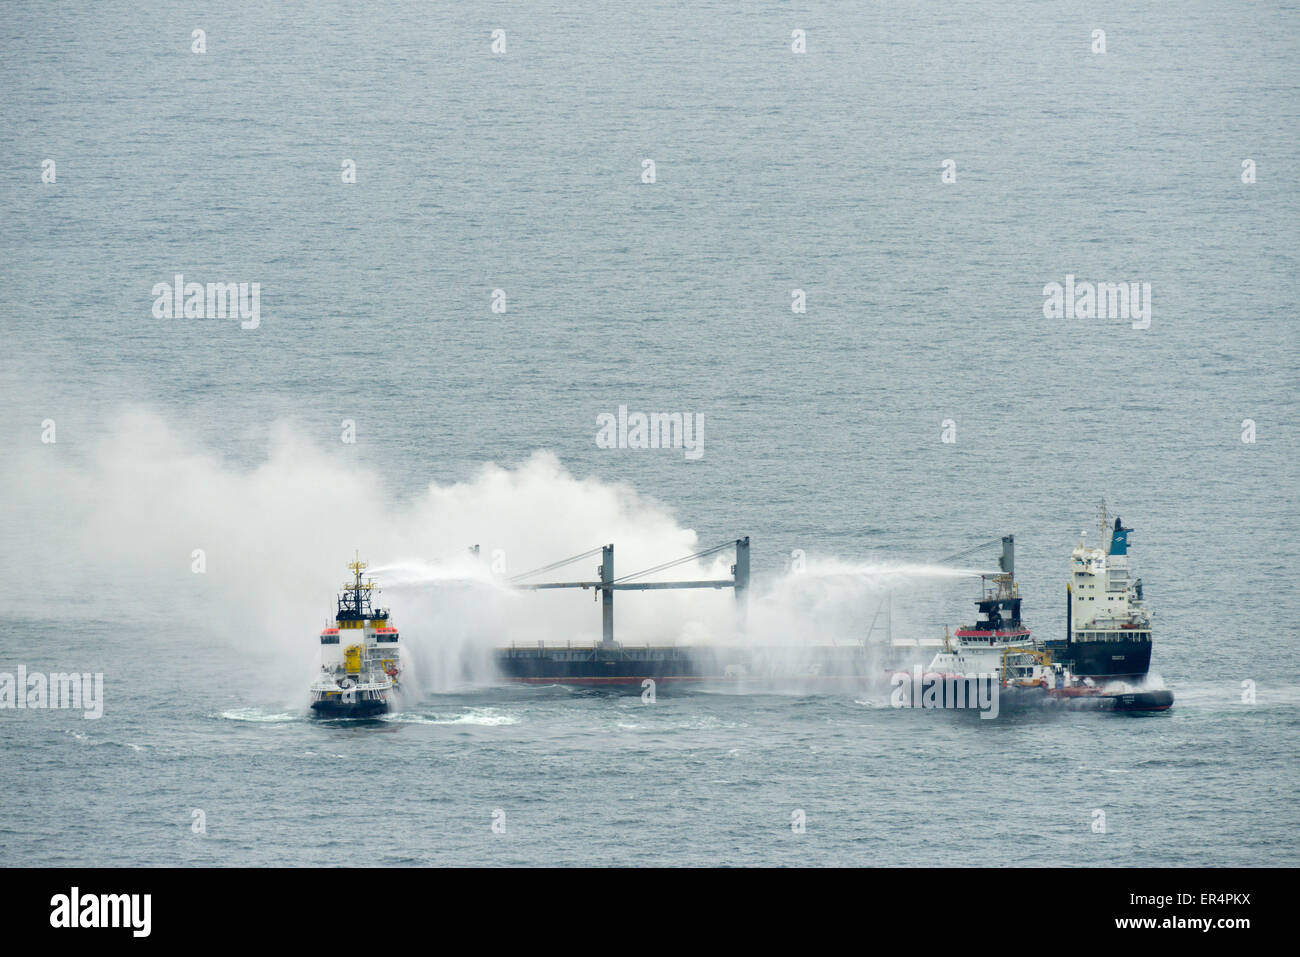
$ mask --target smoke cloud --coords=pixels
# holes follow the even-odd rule
[[[0,479],[6,552],[1,558],[0,595],[36,616],[121,619],[142,642],[214,644],[237,653],[254,689],[290,701],[304,689],[318,662],[317,634],[330,615],[354,552],[367,562],[402,635],[410,682],[419,693],[492,680],[490,649],[511,642],[592,642],[600,637],[600,614],[593,590],[522,592],[505,586],[502,579],[613,541],[619,576],[709,547],[665,507],[624,485],[571,475],[550,453],[539,452],[515,466],[486,465],[465,480],[404,496],[389,493],[385,475],[355,450],[326,449],[307,440],[288,422],[272,427],[264,459],[252,466],[228,461],[151,410],[132,408],[115,415],[92,442],[23,446]],[[730,589],[617,593],[616,636],[627,644],[747,641],[765,645],[831,644],[875,639],[934,625],[907,609],[909,596],[970,572],[935,566],[862,564],[810,559],[803,570],[755,579],[748,616],[738,614]],[[728,578],[733,553],[727,550],[658,575],[661,580]],[[533,580],[593,580],[598,554]]]

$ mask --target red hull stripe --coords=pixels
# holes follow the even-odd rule
[[[656,677],[645,675],[622,677],[509,677],[505,679],[511,683],[542,684],[579,685],[639,684],[648,679],[658,682],[697,682],[714,681],[734,684],[738,683],[775,680],[780,681],[869,681],[871,676],[819,676],[815,675],[799,676],[784,676],[778,679],[771,679],[760,676],[739,678],[722,676],[662,676]]]

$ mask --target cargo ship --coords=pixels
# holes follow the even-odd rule
[[[749,538],[689,556],[684,561],[733,545],[737,552],[731,580],[679,582],[638,582],[613,575],[613,545],[603,546],[598,580],[516,585],[525,588],[581,587],[597,590],[602,603],[603,635],[601,641],[497,648],[492,656],[501,678],[516,683],[603,686],[658,684],[707,684],[823,688],[829,684],[868,685],[887,680],[904,668],[935,675],[992,674],[1011,700],[1119,710],[1166,710],[1174,701],[1170,691],[1134,688],[1148,673],[1151,643],[1149,619],[1143,605],[1141,580],[1129,580],[1127,529],[1117,519],[1104,549],[1075,548],[1065,640],[1037,641],[1021,619],[1021,599],[1014,575],[1014,536],[1003,536],[998,573],[984,576],[978,622],[940,640],[898,642],[882,647],[863,641],[836,645],[800,644],[764,647],[743,644],[626,646],[613,638],[613,594],[620,589],[731,587],[742,606],[749,587]],[[1100,583],[1105,583],[1106,612],[1096,611]]]
[[[1152,649],[1151,617],[1144,604],[1142,579],[1132,577],[1129,554],[1129,528],[1124,527],[1118,516],[1111,525],[1103,503],[1101,510],[1101,538],[1099,547],[1088,547],[1086,530],[1071,556],[1071,576],[1067,588],[1066,639],[1046,642],[1046,647],[1057,659],[1069,661],[1076,674],[1100,680],[1136,680],[1148,675]]]
[[[400,677],[400,634],[390,621],[389,611],[373,606],[372,594],[378,591],[373,581],[362,581],[362,573],[368,565],[357,558],[347,566],[353,573],[353,579],[344,585],[337,599],[335,615],[320,634],[321,663],[320,671],[310,687],[310,708],[316,716],[334,718],[364,718],[390,712]]]

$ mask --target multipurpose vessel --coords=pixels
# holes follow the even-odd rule
[[[896,642],[883,646],[866,641],[835,645],[802,644],[766,647],[741,644],[628,646],[614,639],[613,614],[614,592],[625,589],[732,587],[742,608],[749,588],[749,538],[736,540],[679,561],[700,557],[734,544],[736,557],[731,580],[672,582],[636,582],[640,574],[615,578],[612,545],[603,546],[598,580],[516,585],[522,588],[579,588],[596,590],[602,604],[602,640],[498,648],[492,657],[502,678],[515,683],[601,686],[657,683],[824,687],[829,683],[868,684],[889,678],[905,668],[932,675],[992,674],[1010,703],[1047,703],[1115,710],[1160,711],[1172,706],[1172,692],[1141,687],[1149,669],[1151,646],[1150,619],[1143,602],[1141,580],[1130,577],[1127,528],[1117,519],[1113,527],[1108,524],[1103,510],[1103,547],[1091,550],[1083,543],[1072,553],[1065,639],[1036,640],[1021,619],[1021,597],[1014,573],[1014,536],[1003,536],[998,573],[984,576],[978,621],[942,638]]]
[[[337,599],[335,617],[320,633],[321,668],[310,689],[312,711],[318,716],[336,718],[357,718],[372,717],[390,711],[400,676],[400,634],[390,621],[389,611],[374,606],[371,595],[378,591],[373,581],[362,581],[362,573],[368,565],[357,558],[347,566],[353,573],[353,579],[346,583]]]

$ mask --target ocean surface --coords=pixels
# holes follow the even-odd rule
[[[1295,3],[680,3],[538,4],[6,4],[0,37],[0,673],[102,673],[104,713],[0,707],[0,865],[409,865],[1298,865],[1300,345],[1297,310],[1300,7]],[[1153,672],[1177,697],[1165,715],[1007,713],[998,718],[893,709],[880,687],[818,694],[604,691],[500,686],[482,662],[495,644],[598,638],[600,617],[588,591],[522,596],[465,581],[469,545],[513,574],[614,541],[620,575],[748,534],[753,544],[756,603],[742,626],[725,591],[618,596],[617,629],[628,642],[777,639],[797,643],[931,636],[972,620],[987,548],[954,563],[939,560],[1012,532],[1027,624],[1040,636],[1063,635],[1067,558],[1102,502],[1123,517],[1154,621]],[[320,628],[355,554],[368,561],[409,650],[410,684],[398,711],[376,722],[314,722],[305,709]],[[702,417],[703,451],[599,447],[597,418],[620,409]],[[1045,285],[1149,282],[1152,320],[1045,317]],[[186,282],[259,283],[259,319],[156,317],[157,291],[180,273]],[[727,555],[672,574],[726,575]],[[552,575],[589,577],[595,558]]]

